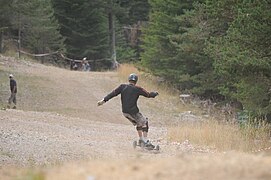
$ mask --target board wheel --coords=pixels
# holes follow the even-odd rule
[[[160,146],[158,144],[155,149],[158,151],[160,150]]]
[[[137,141],[134,141],[133,144],[133,148],[135,149],[137,145]]]
[[[141,148],[145,148],[145,147],[144,143],[141,143],[139,144]]]

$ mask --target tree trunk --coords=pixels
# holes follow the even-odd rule
[[[108,14],[109,30],[109,39],[110,53],[112,61],[112,65],[115,66],[116,62],[116,42],[115,33],[115,29],[114,14],[112,8],[113,4],[111,0],[112,5],[111,3],[110,9]]]
[[[20,53],[21,49],[21,30],[19,26],[18,35],[18,55],[20,59],[21,55],[21,51]]]
[[[2,53],[3,41],[3,32],[4,31],[0,30],[0,53]]]
[[[18,56],[20,59],[21,55],[21,51],[20,53],[21,49],[21,15],[19,10],[19,14],[18,17],[19,21],[18,24],[19,22],[18,33]]]

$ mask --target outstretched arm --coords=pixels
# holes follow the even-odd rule
[[[101,105],[102,105],[106,102],[110,100],[112,98],[120,94],[124,86],[123,84],[121,85],[115,89],[101,100],[97,102],[99,103],[97,103],[99,107]]]
[[[158,95],[160,94],[157,92],[149,92],[144,89],[145,88],[139,87],[140,91],[140,95],[141,95],[148,98],[153,98],[157,96]]]

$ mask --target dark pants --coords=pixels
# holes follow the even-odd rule
[[[12,101],[16,107],[16,93],[11,93],[10,97],[8,101],[9,105],[11,105]]]

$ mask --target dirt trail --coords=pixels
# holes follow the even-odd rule
[[[88,73],[72,71],[25,61],[17,61],[11,58],[0,56],[0,72],[5,75],[13,73],[19,85],[18,110],[0,110],[0,179],[13,179],[19,176],[25,177],[27,173],[22,167],[47,167],[32,171],[39,175],[48,179],[172,179],[202,179],[200,173],[208,173],[209,168],[223,172],[227,166],[239,162],[231,158],[222,156],[209,149],[192,145],[187,141],[180,144],[167,142],[167,125],[171,123],[165,113],[151,108],[159,105],[159,99],[140,100],[140,108],[146,110],[143,114],[150,118],[151,129],[149,135],[155,144],[160,144],[161,152],[156,154],[132,149],[132,142],[137,139],[135,128],[122,116],[119,96],[101,107],[97,107],[96,102],[121,82],[118,77],[116,72],[92,72]],[[271,176],[265,165],[271,162],[270,158],[251,158],[255,161],[245,161],[249,166],[242,167],[232,173],[231,179],[238,179],[238,177],[248,177],[240,175],[240,172],[252,170],[252,164],[247,162],[261,162],[262,169],[249,175],[263,179]],[[222,173],[218,178],[227,179],[227,175]],[[246,160],[248,155],[240,155],[240,159]],[[8,94],[8,83],[6,88],[3,94]],[[198,173],[192,176],[193,168]],[[215,167],[213,163],[218,163],[221,167]],[[184,178],[175,178],[180,175]],[[222,161],[226,162],[224,166]],[[211,160],[206,161],[209,157]]]

